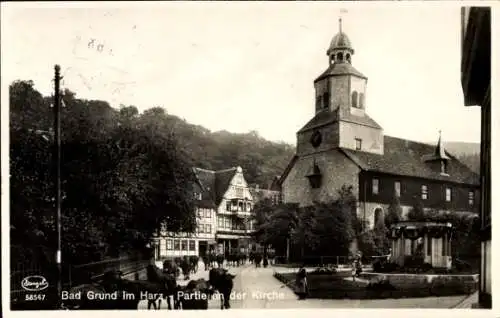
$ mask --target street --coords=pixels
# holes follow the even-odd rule
[[[273,271],[281,272],[287,269],[277,267],[257,268],[252,265],[246,265],[241,267],[233,268],[229,267],[229,272],[236,275],[234,282],[233,297],[231,300],[231,309],[266,309],[321,308],[349,308],[353,309],[358,308],[452,308],[463,303],[467,296],[428,297],[424,298],[382,299],[365,300],[345,299],[315,299],[297,300],[297,297],[292,290],[273,277]],[[199,270],[197,274],[192,275],[191,279],[203,278],[208,280],[208,271]],[[213,299],[209,301],[209,309],[213,309],[220,310],[220,300]],[[147,309],[147,301],[141,301],[139,305],[139,309]],[[189,281],[179,280],[179,284],[185,285]],[[167,309],[166,304],[162,302],[162,310]]]

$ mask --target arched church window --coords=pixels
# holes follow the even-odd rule
[[[337,52],[337,60],[339,61],[343,61],[343,55],[340,51],[338,54]]]
[[[325,92],[323,95],[323,106],[324,108],[328,108],[329,106],[329,102],[330,96],[328,92]]]
[[[363,93],[359,93],[359,108],[364,108],[364,95]]]
[[[352,107],[358,107],[358,94],[355,90],[353,93],[352,91]]]
[[[374,212],[374,225],[376,226],[382,223],[384,218],[383,215],[383,210],[380,208],[376,208]]]

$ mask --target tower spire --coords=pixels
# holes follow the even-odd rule
[[[339,32],[342,33],[342,17],[339,17]]]

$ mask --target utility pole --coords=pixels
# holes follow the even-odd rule
[[[60,163],[61,159],[60,124],[60,66],[55,64],[55,76],[54,81],[55,81],[54,104],[54,121],[53,125],[54,133],[54,158],[55,180],[55,188],[56,220],[57,242],[56,262],[57,264],[57,291],[58,307],[59,309],[61,304],[60,302],[62,291],[62,275],[61,252],[61,174]]]

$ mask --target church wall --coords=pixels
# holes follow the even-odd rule
[[[283,201],[286,203],[298,203],[302,206],[312,205],[313,201],[327,202],[336,198],[338,194],[338,190],[344,185],[352,185],[356,198],[358,194],[358,180],[359,168],[348,158],[337,150],[329,150],[331,151],[321,152],[298,159],[283,182],[282,188],[283,190]],[[314,157],[323,175],[322,186],[318,189],[312,189],[306,176],[311,173],[313,164]]]
[[[333,76],[329,78],[330,94],[331,105],[330,110],[334,110],[341,106],[345,109],[349,104],[350,99],[349,96],[349,76]]]
[[[360,199],[364,201],[388,204],[392,201],[395,189],[395,182],[399,180],[401,187],[399,200],[401,205],[405,205],[412,206],[414,202],[414,197],[422,198],[422,185],[427,185],[427,200],[421,200],[424,207],[459,212],[473,212],[478,213],[479,209],[479,188],[465,185],[413,177],[397,176],[378,173],[365,173],[360,174]],[[372,194],[372,181],[375,177],[379,180],[378,190],[378,194]],[[451,202],[446,202],[446,186],[452,189]],[[469,205],[469,190],[475,191],[473,206]]]
[[[298,134],[297,137],[298,142],[297,145],[297,155],[301,156],[304,155],[310,154],[317,151],[324,151],[338,146],[338,137],[339,127],[338,123],[330,124],[330,125],[318,128],[322,135],[322,142],[319,147],[315,149],[311,144],[310,140],[312,135],[315,130],[311,130]]]
[[[318,97],[321,98],[320,105],[315,105],[316,113],[324,108],[324,103],[323,96],[325,92],[329,92],[328,87],[328,80],[327,78],[317,82],[314,84],[316,93],[315,98],[315,103]],[[330,104],[331,103],[327,104],[330,105]]]
[[[355,139],[358,138],[362,140],[361,151],[382,154],[383,152],[383,131],[379,129],[374,128],[358,124],[347,122],[340,122],[339,129],[340,139],[339,141],[340,147],[356,150],[356,144]]]

